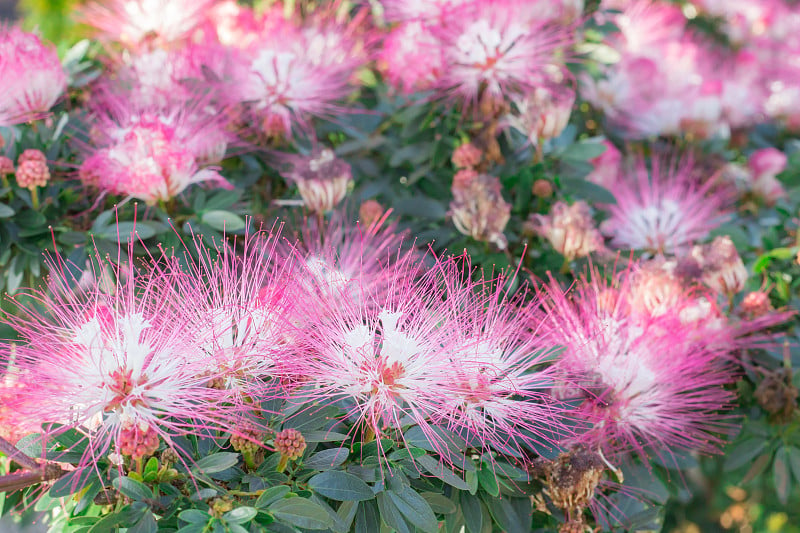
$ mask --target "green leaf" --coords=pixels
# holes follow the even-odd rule
[[[373,533],[380,530],[380,514],[375,501],[364,501],[358,503],[358,509],[356,515],[354,527],[355,533]]]
[[[783,505],[787,505],[791,487],[791,478],[789,468],[789,460],[787,451],[785,447],[780,447],[776,452],[773,464],[773,475],[775,488],[778,498]]]
[[[561,154],[561,158],[576,161],[588,161],[601,155],[607,150],[606,145],[600,142],[590,141],[585,141],[572,144],[565,149]]]
[[[15,214],[15,210],[9,206],[3,203],[0,203],[0,218],[8,218],[14,215]]]
[[[302,463],[304,467],[317,470],[326,470],[334,468],[344,463],[349,458],[349,449],[341,447],[318,451]]]
[[[208,474],[218,473],[234,466],[239,462],[239,454],[231,452],[220,452],[202,458],[195,463],[192,467],[192,472]]]
[[[432,475],[448,484],[449,485],[461,490],[468,490],[469,488],[468,484],[451,470],[431,456],[425,455],[416,459],[416,462]]]
[[[457,506],[454,501],[442,494],[431,492],[425,492],[420,494],[428,503],[433,511],[436,513],[446,515],[454,513],[457,511]]]
[[[88,485],[90,478],[92,483],[96,482],[95,479],[96,474],[90,466],[67,473],[57,480],[49,490],[48,495],[54,499],[65,497],[78,492]]]
[[[99,238],[115,242],[124,243],[130,242],[132,238],[146,239],[156,235],[154,228],[150,225],[131,222],[119,222],[118,224],[104,228],[94,234]]]
[[[284,522],[301,528],[317,530],[328,529],[333,525],[333,521],[323,507],[307,499],[299,497],[282,499],[274,503],[269,507],[269,511],[275,518]]]
[[[760,438],[750,438],[736,444],[726,455],[724,469],[724,471],[729,472],[748,464],[766,448],[766,442]]]
[[[309,480],[308,485],[309,488],[328,498],[339,501],[362,501],[374,498],[374,494],[371,488],[364,481],[353,475],[345,472],[337,471],[327,471],[316,475]]]
[[[478,480],[481,487],[490,495],[494,497],[498,497],[500,493],[500,489],[495,472],[486,464],[484,463],[478,472]]]
[[[201,218],[201,221],[212,228],[221,231],[233,232],[243,229],[246,225],[244,219],[238,215],[229,211],[219,210],[212,210],[204,213]]]
[[[382,492],[377,495],[377,501],[378,507],[382,521],[392,528],[398,533],[412,533],[411,529],[400,511],[386,492]]]
[[[132,527],[128,528],[127,533],[156,533],[158,530],[158,525],[155,518],[151,512],[146,512],[142,518]]]
[[[796,481],[800,484],[800,449],[791,445],[787,450],[788,460]]]
[[[307,443],[330,442],[340,442],[347,439],[349,435],[331,431],[304,431],[302,433]]]
[[[606,204],[616,204],[616,199],[610,191],[601,186],[587,180],[578,178],[571,178],[565,177],[561,179],[561,187],[568,193],[589,201]]]
[[[393,203],[393,209],[395,214],[438,220],[446,218],[447,210],[441,202],[434,199],[422,196],[417,196],[413,198],[406,198],[398,200]]]
[[[258,510],[253,507],[246,506],[242,506],[225,513],[222,517],[226,522],[241,524],[251,521],[258,514]]]
[[[467,531],[467,533],[481,533],[484,527],[484,523],[487,519],[491,522],[488,511],[478,497],[473,495],[468,492],[462,491],[460,495],[461,512],[463,513]]]
[[[112,485],[122,494],[136,501],[139,501],[154,498],[153,491],[145,484],[128,477],[119,477],[113,480]]]
[[[188,523],[200,524],[204,524],[208,522],[211,518],[210,514],[204,511],[196,509],[190,509],[181,512],[178,516],[179,519]]]
[[[394,504],[407,520],[418,528],[427,533],[437,533],[438,529],[438,521],[432,509],[426,500],[410,487],[405,486],[402,491],[388,490],[388,494]]]
[[[499,527],[506,533],[530,533],[531,526],[530,521],[530,516],[521,517],[516,512],[511,502],[505,498],[486,498],[485,501],[491,515]]]
[[[290,487],[283,485],[268,488],[260,495],[255,504],[256,508],[266,508],[275,502],[285,497],[290,491]]]
[[[157,478],[159,466],[158,463],[158,459],[152,456],[147,462],[144,468],[143,473],[143,480],[147,482],[153,482]]]

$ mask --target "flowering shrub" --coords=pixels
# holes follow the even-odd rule
[[[0,26],[0,289],[0,512],[5,520],[40,521],[52,531],[206,532],[303,531],[491,532],[665,530],[800,531],[798,510],[786,505],[800,497],[799,332],[796,311],[800,302],[800,64],[800,7],[790,0],[748,2],[483,0],[275,2],[141,0],[84,3],[74,12],[87,38],[56,43],[16,26]]]

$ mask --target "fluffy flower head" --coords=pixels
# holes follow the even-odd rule
[[[40,38],[34,34],[25,32],[16,27],[7,27],[0,25],[0,95],[0,127],[24,122],[47,112],[66,89],[67,83],[66,75],[55,50],[41,42]]]

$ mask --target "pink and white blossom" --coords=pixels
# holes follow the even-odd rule
[[[0,127],[13,125],[37,118],[47,113],[67,88],[67,77],[54,48],[43,43],[37,35],[23,31],[19,28],[0,25],[0,102]]]

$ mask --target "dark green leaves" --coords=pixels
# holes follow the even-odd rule
[[[328,471],[316,475],[309,480],[308,484],[309,488],[322,495],[328,498],[339,501],[361,501],[373,499],[374,494],[371,488],[363,481],[354,475],[339,471]]]

